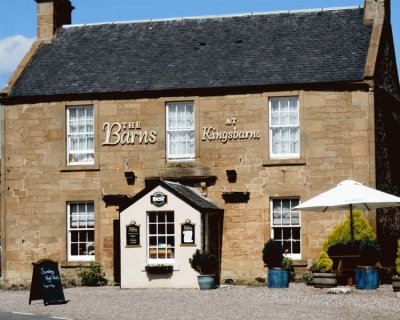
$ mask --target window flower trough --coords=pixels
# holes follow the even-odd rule
[[[147,273],[154,274],[165,274],[172,273],[173,271],[173,265],[154,264],[148,264],[150,265],[146,265],[145,269]]]

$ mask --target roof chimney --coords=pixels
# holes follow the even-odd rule
[[[63,25],[67,24],[71,24],[71,13],[74,8],[71,4],[70,0],[35,0],[37,3],[37,36],[38,40],[51,41],[57,29]]]
[[[365,9],[364,14],[364,22],[367,23],[372,23],[375,19],[379,19],[382,24],[386,18],[389,22],[390,20],[390,0],[365,0],[364,9]]]

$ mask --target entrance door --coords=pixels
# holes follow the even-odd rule
[[[113,246],[114,269],[114,283],[119,284],[120,284],[121,276],[121,266],[120,261],[121,257],[120,250],[120,220],[114,220],[113,223],[113,237],[114,241]]]
[[[215,214],[213,215],[208,215],[207,224],[208,249],[209,252],[214,255],[217,256],[219,264],[218,272],[216,276],[216,280],[219,285],[220,281],[220,277],[221,259],[222,237],[222,219],[223,215]]]

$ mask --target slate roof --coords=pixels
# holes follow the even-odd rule
[[[115,93],[202,88],[219,88],[249,86],[359,81],[363,79],[365,63],[372,29],[372,25],[363,25],[363,8],[286,13],[243,15],[224,17],[197,18],[63,27],[52,44],[42,45],[36,55],[9,94],[10,97],[43,96],[96,93]]]
[[[176,195],[182,199],[187,201],[191,205],[199,210],[203,211],[214,212],[221,212],[224,210],[215,204],[209,199],[203,196],[196,190],[179,183],[175,182],[167,181],[163,180],[159,185],[165,186]]]
[[[159,180],[157,185],[146,188],[141,191],[134,196],[133,197],[129,197],[125,195],[113,195],[103,196],[103,200],[110,205],[120,205],[120,212],[121,212],[146,195],[157,186],[159,185],[163,187],[188,204],[197,210],[202,212],[213,213],[222,213],[223,209],[216,204],[215,204],[209,199],[203,196],[195,189],[184,185],[177,182],[168,181],[164,180]],[[111,199],[106,200],[107,197]]]

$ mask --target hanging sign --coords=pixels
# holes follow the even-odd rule
[[[34,300],[39,300],[43,299],[45,306],[49,304],[55,304],[66,303],[61,282],[61,278],[58,269],[58,263],[48,259],[44,259],[37,262],[33,263],[33,270],[31,287],[30,291],[29,304]]]
[[[151,203],[155,205],[156,206],[160,207],[167,203],[167,195],[166,195],[161,192],[156,192],[152,195],[151,196]]]
[[[140,225],[132,225],[132,224],[126,226],[126,245],[129,246],[140,246]]]
[[[193,224],[189,222],[185,222],[184,224],[181,224],[181,244],[184,245],[194,245],[195,243],[195,224]]]

